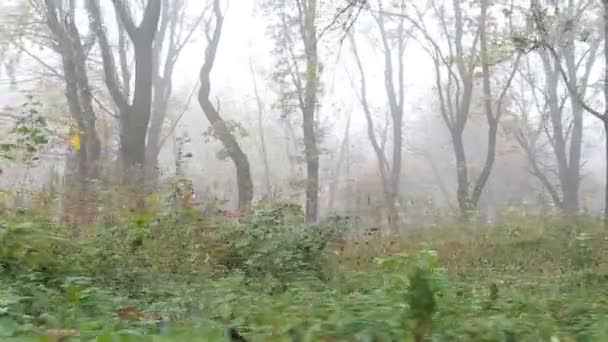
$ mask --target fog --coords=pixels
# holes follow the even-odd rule
[[[271,0],[194,1],[121,1],[117,10],[111,1],[15,0],[0,3],[0,105],[0,142],[4,148],[0,155],[0,192],[18,191],[13,200],[21,206],[32,205],[37,190],[58,192],[55,206],[63,207],[70,189],[80,193],[128,187],[164,194],[179,178],[192,183],[193,205],[201,208],[213,201],[225,209],[246,209],[265,199],[299,203],[311,223],[335,214],[356,216],[375,224],[434,222],[464,218],[490,222],[514,212],[527,215],[604,215],[605,160],[604,41],[602,11],[599,1],[509,1],[453,3],[439,0],[411,1],[319,1],[315,8],[308,2]],[[11,129],[32,115],[46,117],[48,124],[39,128],[49,138],[28,151],[31,135]]]

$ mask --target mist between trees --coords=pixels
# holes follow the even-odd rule
[[[45,192],[45,203],[56,216],[73,223],[88,223],[101,212],[122,207],[134,212],[172,204],[246,212],[263,200],[301,204],[308,224],[334,214],[358,216],[367,222],[395,227],[405,223],[469,220],[493,221],[509,210],[527,215],[608,216],[608,170],[608,88],[607,1],[579,0],[560,1],[316,0],[195,1],[15,0],[0,3],[0,102],[0,185],[6,206],[38,206]]]

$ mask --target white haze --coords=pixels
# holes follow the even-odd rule
[[[267,34],[266,20],[259,10],[254,10],[254,0],[231,0],[227,10],[224,30],[215,67],[212,73],[212,97],[218,99],[225,119],[237,120],[250,130],[250,135],[241,141],[252,162],[256,190],[262,191],[260,158],[256,128],[257,113],[249,64],[250,57],[256,69],[258,85],[265,104],[265,125],[271,159],[273,180],[278,184],[287,184],[285,160],[278,123],[280,114],[271,108],[277,96],[271,88],[270,74],[274,68],[273,45]],[[351,47],[346,39],[340,47],[340,33],[325,36],[323,43],[333,47],[328,59],[323,60],[325,67],[323,78],[325,89],[321,102],[319,121],[331,129],[324,138],[323,147],[333,153],[323,157],[321,167],[325,174],[335,167],[335,160],[348,116],[352,118],[350,136],[352,156],[351,177],[358,184],[361,194],[374,193],[366,183],[377,184],[376,161],[367,139],[365,119],[351,82],[358,86],[359,76],[352,59]],[[432,61],[413,38],[408,44],[405,56],[406,104],[405,111],[405,135],[407,143],[417,146],[431,146],[451,195],[455,197],[455,175],[449,136],[444,126],[439,124],[435,98]],[[192,140],[188,147],[194,156],[188,163],[187,175],[193,179],[198,193],[227,199],[235,206],[235,183],[233,167],[229,161],[217,161],[214,153],[220,148],[218,143],[204,143],[202,135],[209,125],[194,96],[174,135],[179,137],[187,131]],[[585,113],[585,144],[582,195],[584,207],[596,212],[601,208],[601,192],[597,192],[603,183],[601,176],[605,167],[601,142],[601,127],[598,121]],[[170,117],[175,117],[182,109],[183,102],[197,85],[198,75],[205,53],[204,35],[199,29],[194,36],[196,40],[184,50],[174,75],[175,88],[174,95],[181,103],[173,108]],[[403,196],[415,198],[421,194],[429,194],[443,208],[455,198],[443,199],[427,163],[405,149],[402,175],[404,179]],[[382,107],[386,105],[386,96],[383,86],[383,59],[363,38],[359,37],[360,50],[368,77],[369,96],[373,106]],[[496,199],[513,184],[504,184],[498,175],[516,174],[522,187],[528,191],[531,198],[542,192],[541,185],[531,176],[527,164],[510,165],[499,157],[488,189],[494,189]],[[0,187],[18,186],[17,179],[26,180],[32,184],[44,183],[45,177],[40,176],[44,167],[25,174],[15,167],[4,171],[10,176],[0,177]],[[169,177],[174,167],[174,144],[171,138],[161,154],[162,166]],[[12,95],[0,95],[0,103],[15,105],[20,102]],[[35,68],[41,70],[34,60],[25,56],[22,64],[28,66],[24,70]],[[195,0],[191,0],[191,16],[196,17],[202,9]],[[422,127],[430,124],[431,134],[424,134]],[[7,84],[1,94],[14,94]],[[500,204],[510,204],[508,193]],[[301,196],[295,190],[291,195],[298,200]],[[54,101],[63,102],[57,96],[56,90]],[[37,85],[22,83],[21,87]],[[486,152],[481,145],[480,155]],[[585,203],[585,195],[591,196]],[[468,141],[475,146],[477,141]]]

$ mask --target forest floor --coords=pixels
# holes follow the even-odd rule
[[[517,217],[491,227],[474,227],[457,224],[414,229],[405,227],[402,233],[384,236],[372,231],[353,233],[357,224],[347,219],[334,219],[315,227],[305,227],[280,207],[263,210],[239,223],[219,218],[202,218],[190,213],[145,215],[97,225],[78,239],[70,238],[71,229],[51,223],[42,215],[20,212],[0,216],[0,341],[230,341],[238,341],[237,334],[251,341],[608,341],[608,235],[601,225],[591,222],[569,225],[556,220]]]

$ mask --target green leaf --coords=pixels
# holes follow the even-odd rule
[[[19,326],[19,324],[9,317],[0,317],[0,337],[13,337],[18,330]]]
[[[385,264],[387,262],[387,258],[375,258],[374,261],[376,264],[381,265]]]
[[[9,152],[16,148],[16,145],[14,144],[4,143],[6,144],[0,144],[0,151],[5,152]]]
[[[108,334],[104,334],[106,335],[97,336],[95,340],[97,342],[111,342],[115,341],[112,335]]]
[[[36,224],[33,222],[29,221],[25,221],[13,226],[14,229],[25,230],[30,230],[36,228]]]

